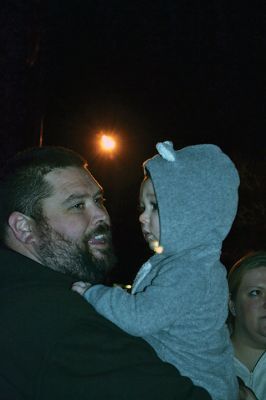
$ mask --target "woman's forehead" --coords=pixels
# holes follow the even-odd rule
[[[264,266],[262,266],[246,271],[242,278],[241,286],[245,286],[244,285],[256,283],[257,284],[261,282],[261,283],[266,284],[266,265]]]

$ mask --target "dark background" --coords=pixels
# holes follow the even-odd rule
[[[108,209],[112,217],[115,246],[119,261],[110,279],[121,282],[129,282],[148,254],[139,229],[137,208],[139,184],[142,178],[142,162],[155,154],[155,144],[166,139],[173,141],[176,148],[195,143],[215,143],[228,153],[239,169],[241,180],[239,212],[231,232],[225,241],[222,256],[227,268],[248,250],[265,247],[266,230],[265,183],[266,120],[265,115],[266,5],[254,2],[247,4],[217,0],[204,3],[197,1],[91,1],[10,1],[1,2],[0,28],[1,40],[0,120],[1,162],[17,151],[33,145],[40,145],[40,136],[44,145],[56,144],[72,148],[88,159],[90,168],[105,189]],[[95,141],[99,130],[112,130],[119,140],[118,152],[112,159],[100,154]]]

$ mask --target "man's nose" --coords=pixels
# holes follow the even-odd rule
[[[105,208],[101,208],[95,205],[91,211],[90,214],[91,219],[92,223],[97,224],[101,222],[103,222],[109,225],[110,225],[110,217],[106,209]]]

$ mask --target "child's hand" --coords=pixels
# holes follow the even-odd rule
[[[92,286],[89,282],[77,281],[79,282],[75,282],[72,286],[72,290],[80,294],[81,295],[83,295],[87,289],[88,289]]]

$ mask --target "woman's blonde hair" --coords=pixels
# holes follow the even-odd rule
[[[235,298],[241,282],[243,278],[247,271],[260,267],[266,267],[266,251],[257,251],[255,252],[250,252],[236,262],[233,266],[229,272],[228,277],[228,281],[230,294],[233,301]]]

